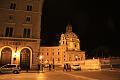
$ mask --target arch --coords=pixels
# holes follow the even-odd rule
[[[12,57],[13,55],[13,48],[10,46],[4,46],[0,48],[0,60],[1,58],[1,51],[5,48],[7,47],[11,49],[12,51]]]
[[[20,52],[20,65],[22,70],[23,68],[23,70],[27,68],[30,69],[31,68],[32,60],[32,52],[31,48],[27,47],[23,47]]]
[[[0,58],[0,66],[7,64],[11,64],[12,54],[12,49],[10,47],[6,46],[1,49],[1,51],[0,55],[1,53]]]

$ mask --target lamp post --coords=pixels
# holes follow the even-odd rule
[[[43,67],[42,60],[43,56],[40,55],[39,60],[40,58],[40,65],[39,68],[40,66],[40,71],[43,72]]]

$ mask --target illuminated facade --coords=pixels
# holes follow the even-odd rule
[[[43,0],[0,0],[0,66],[4,65],[5,64],[20,64],[21,68],[24,69],[25,69],[28,64],[29,69],[34,69],[37,67],[38,61],[38,57],[40,49],[40,42],[41,20],[42,10]]]
[[[68,24],[66,27],[66,31],[65,34],[61,34],[60,40],[59,42],[59,46],[45,47],[47,46],[43,47],[41,45],[40,49],[40,53],[42,57],[43,56],[41,60],[42,62],[46,64],[49,63],[47,64],[51,63],[49,64],[61,65],[68,62],[80,61],[85,60],[85,51],[81,51],[80,48],[80,42],[78,38],[75,33],[72,32],[72,26]]]

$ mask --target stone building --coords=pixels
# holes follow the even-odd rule
[[[47,64],[51,63],[49,64],[61,65],[68,62],[80,61],[85,60],[85,51],[81,51],[80,48],[80,41],[76,34],[72,32],[72,26],[68,24],[66,27],[66,31],[63,35],[62,33],[60,38],[59,45],[60,46],[53,46],[49,47],[45,46],[42,47],[41,45],[40,50],[40,55],[42,56],[41,61],[41,63]]]
[[[5,64],[20,64],[21,68],[24,69],[25,69],[27,65],[28,65],[30,69],[33,69],[37,67],[38,61],[38,57],[40,49],[40,38],[41,24],[41,20],[42,10],[43,0],[0,0],[0,66],[1,66]]]

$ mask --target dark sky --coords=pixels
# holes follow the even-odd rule
[[[43,41],[46,39],[49,42],[53,43],[54,43],[55,39],[52,38],[55,37],[55,34],[60,34],[65,32],[66,25],[69,23],[72,24],[73,28],[73,32],[76,33],[79,38],[81,42],[81,48],[82,50],[91,51],[95,50],[97,48],[101,47],[101,46],[106,48],[110,50],[116,51],[115,53],[120,55],[120,38],[119,40],[120,34],[120,6],[118,0],[116,3],[115,0],[108,1],[106,0],[69,0],[45,0],[43,9],[42,20],[42,32],[41,36],[44,36]],[[47,37],[47,38],[44,37],[45,33]],[[58,38],[57,40],[59,40]],[[50,43],[46,43],[48,44]],[[53,42],[52,41],[53,39]]]

